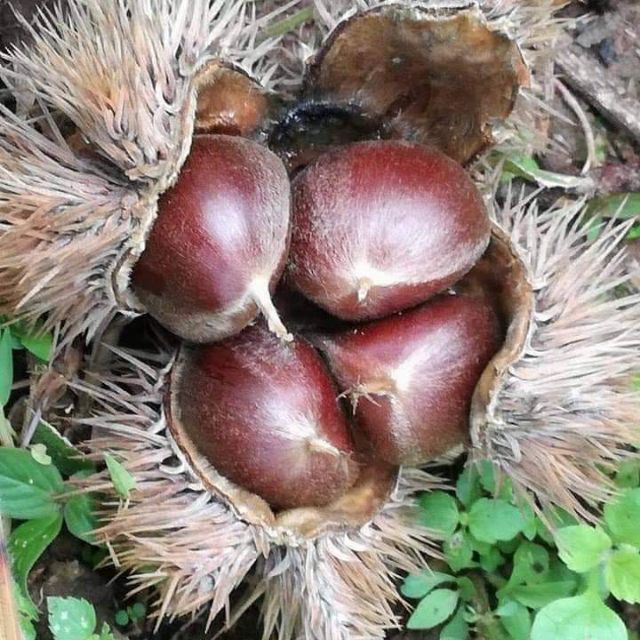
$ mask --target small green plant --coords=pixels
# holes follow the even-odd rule
[[[125,626],[143,620],[146,615],[146,608],[144,604],[140,602],[137,602],[132,605],[117,611],[115,617],[116,624],[120,626]]]
[[[84,599],[72,598],[48,597],[47,602],[49,627],[53,636],[54,640],[115,640],[114,636],[106,622],[97,633],[97,619],[94,607]]]
[[[606,603],[609,597],[631,603],[640,603],[640,490],[639,485],[640,461],[634,460],[623,464],[617,472],[616,481],[623,491],[619,499],[605,507],[601,526],[580,524],[562,510],[547,511],[544,516],[555,528],[555,537],[526,502],[519,500],[508,479],[498,477],[489,463],[466,469],[458,479],[455,496],[439,491],[423,496],[421,502],[423,522],[443,537],[444,558],[448,571],[428,571],[405,578],[401,591],[406,598],[419,600],[407,624],[410,629],[431,629],[443,624],[439,640],[466,640],[473,629],[484,640],[541,640],[599,638],[626,640],[627,634],[623,621]]]
[[[27,590],[28,576],[36,562],[65,526],[72,535],[94,547],[84,547],[83,552],[89,562],[95,564],[104,557],[105,551],[98,543],[93,533],[98,525],[95,515],[95,500],[93,496],[77,489],[73,481],[95,472],[95,464],[82,457],[79,451],[55,429],[43,422],[38,425],[29,449],[14,448],[12,428],[5,416],[4,409],[12,393],[14,372],[13,361],[14,352],[25,349],[36,357],[35,366],[43,366],[52,353],[52,340],[50,335],[30,335],[20,324],[0,329],[0,445],[0,515],[5,521],[16,520],[7,545],[15,586],[14,590],[21,627],[26,640],[35,640],[34,622],[38,619],[38,611]],[[49,620],[54,638],[61,640],[109,639],[113,636],[106,625],[99,633],[95,632],[95,613],[90,603],[72,598],[48,598]],[[105,461],[112,481],[123,498],[127,498],[136,482],[112,455],[106,454]],[[144,616],[138,603],[124,612],[134,622]]]

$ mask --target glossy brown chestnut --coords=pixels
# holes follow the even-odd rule
[[[347,422],[337,399],[337,392],[326,367],[311,345],[299,338],[285,344],[260,324],[218,344],[195,348],[189,353],[178,382],[177,399],[183,429],[218,473],[240,486],[258,495],[277,509],[325,505],[345,493],[357,479],[358,470]]]
[[[351,397],[358,428],[363,433],[373,455],[394,464],[411,465],[422,464],[465,442],[469,436],[469,410],[474,389],[485,367],[501,344],[501,331],[493,309],[483,296],[444,294],[415,309],[383,320],[376,321],[336,334],[319,337],[318,343],[342,389]]]
[[[224,135],[194,136],[192,149],[174,186],[160,197],[157,216],[142,254],[133,269],[132,280],[134,292],[149,313],[178,336],[193,342],[215,341],[237,333],[254,319],[260,310],[266,316],[270,328],[281,337],[287,337],[287,333],[278,316],[270,296],[284,267],[289,239],[290,207],[290,187],[287,173],[281,161],[265,147],[244,138]]]
[[[472,267],[487,247],[490,234],[490,223],[480,195],[463,168],[440,152],[410,142],[376,141],[351,144],[327,153],[297,176],[293,184],[293,231],[288,276],[291,284],[325,310],[343,319],[356,320],[378,318],[420,303],[454,283]]]

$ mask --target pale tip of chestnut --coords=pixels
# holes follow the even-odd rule
[[[367,278],[363,278],[359,280],[357,290],[357,299],[358,303],[364,302],[368,295],[369,291],[374,284],[371,279]]]
[[[250,288],[250,296],[261,312],[267,323],[268,329],[284,342],[293,342],[293,336],[287,329],[281,319],[272,299],[269,289],[269,283],[267,279],[261,278],[255,279]]]

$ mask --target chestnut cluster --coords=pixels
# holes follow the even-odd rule
[[[246,138],[223,135],[198,135],[175,185],[160,198],[157,218],[132,274],[133,293],[152,315],[193,345],[183,350],[179,376],[173,376],[171,394],[177,399],[182,427],[217,473],[278,509],[326,505],[343,496],[356,481],[363,464],[421,465],[467,440],[470,400],[483,370],[501,344],[501,327],[488,295],[464,281],[490,243],[491,226],[480,195],[462,167],[437,150],[404,141],[361,141],[327,151],[291,180],[281,159],[267,148]]]

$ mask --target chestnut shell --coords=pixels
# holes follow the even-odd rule
[[[371,455],[393,464],[419,466],[429,462],[459,445],[467,444],[469,437],[469,413],[472,394],[486,365],[499,348],[502,338],[497,316],[488,297],[467,292],[455,293],[450,292],[438,296],[418,307],[399,314],[360,325],[342,332],[319,336],[316,343],[325,356],[341,390],[351,398],[354,419]]]
[[[384,504],[394,487],[398,469],[385,463],[377,462],[362,467],[355,483],[348,491],[325,506],[291,508],[275,512],[263,498],[231,481],[214,468],[194,439],[192,429],[186,426],[180,400],[181,383],[190,364],[190,348],[182,348],[172,368],[165,392],[165,409],[169,430],[178,450],[209,491],[223,499],[234,509],[238,516],[251,523],[273,528],[278,526],[288,535],[303,539],[317,536],[324,532],[351,526],[358,527],[370,520]]]
[[[224,476],[261,496],[276,509],[325,505],[345,493],[357,479],[359,468],[347,418],[343,411],[334,382],[320,356],[302,337],[285,344],[260,323],[222,342],[185,350],[181,380],[174,380],[183,425],[199,444],[199,449]]]
[[[275,313],[269,297],[283,271],[288,250],[290,230],[290,197],[288,176],[280,160],[264,146],[239,136],[201,135],[194,138],[191,151],[174,186],[160,196],[157,216],[147,238],[145,249],[133,267],[132,283],[135,294],[151,315],[179,336],[193,342],[208,342],[222,339],[239,332],[263,310],[274,330],[286,333]]]
[[[367,141],[344,146],[324,155],[298,175],[293,182],[292,240],[287,271],[288,282],[318,305],[339,318],[356,321],[380,318],[417,305],[454,284],[471,269],[485,251],[490,238],[490,221],[482,198],[465,169],[438,150],[403,141]]]

